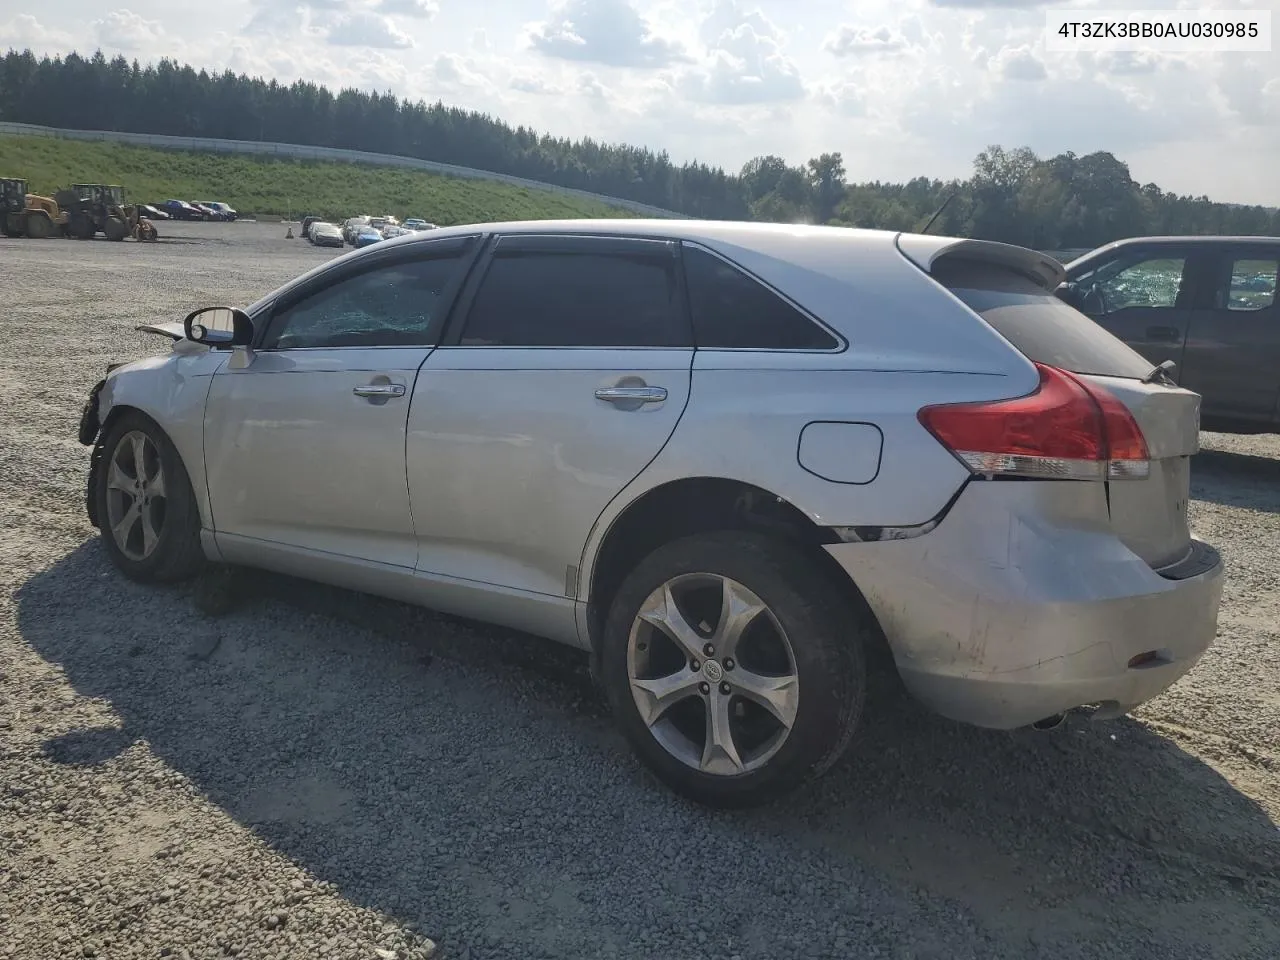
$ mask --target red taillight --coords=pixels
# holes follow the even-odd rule
[[[1065,479],[1134,479],[1147,476],[1149,469],[1147,448],[1139,426],[1125,406],[1110,393],[1056,368],[1036,363],[1040,376],[1039,388],[1029,395],[1004,401],[950,404],[924,407],[917,416],[923,425],[975,473]]]

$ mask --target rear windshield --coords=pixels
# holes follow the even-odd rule
[[[1144,378],[1152,368],[1152,363],[1090,319],[1023,275],[998,265],[956,258],[944,258],[933,266],[931,275],[983,318],[1030,360],[1077,373],[1139,379]]]

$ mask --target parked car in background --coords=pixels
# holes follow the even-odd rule
[[[168,213],[172,220],[204,220],[204,212],[187,202],[174,199],[168,199],[158,207]]]
[[[216,221],[224,219],[219,212],[201,202],[189,201],[192,206],[201,212],[203,221]]]
[[[410,234],[416,232],[397,224],[388,224],[383,228],[381,232],[383,239],[392,239],[396,237]]]
[[[322,221],[316,221],[311,225],[308,237],[312,243],[318,246],[332,246],[341,247],[345,244],[340,229],[334,224]]]
[[[200,205],[211,210],[216,215],[217,219],[228,222],[236,220],[237,216],[237,212],[227,204],[215,201],[199,201]]]
[[[345,242],[354,245],[356,233],[359,228],[368,224],[371,219],[367,216],[358,216],[347,219],[343,224],[342,229]]]
[[[403,226],[412,231],[420,231],[436,229],[436,225],[419,218],[408,218],[403,222]]]
[[[312,215],[307,215],[302,218],[300,222],[300,232],[304,238],[310,240],[310,229],[313,224],[322,220],[322,218]]]
[[[867,659],[886,659],[922,703],[955,720],[997,729],[1056,724],[1064,711],[1090,704],[1096,721],[1117,717],[1169,687],[1195,664],[1215,637],[1224,565],[1188,528],[1189,462],[1198,445],[1198,395],[1149,376],[1153,364],[1053,295],[1065,272],[1052,257],[998,243],[830,227],[667,220],[572,220],[451,227],[334,259],[242,310],[215,306],[159,331],[175,338],[172,356],[116,366],[91,390],[78,438],[92,447],[86,504],[110,561],[135,581],[171,581],[194,575],[207,560],[271,569],[537,633],[587,650],[622,732],[661,781],[704,804],[734,807],[766,801],[828,770],[847,748],[867,702]]]
[[[1101,247],[1069,263],[1060,296],[1155,364],[1170,362],[1169,378],[1202,396],[1201,425],[1208,430],[1236,433],[1280,432],[1280,306],[1277,302],[1277,278],[1280,273],[1280,237],[1135,237]]]
[[[354,229],[353,236],[352,245],[358,248],[367,246],[384,240],[382,233],[371,224],[361,224]]]
[[[166,220],[170,219],[170,215],[154,206],[144,204],[139,206],[139,216],[143,218],[154,220]]]

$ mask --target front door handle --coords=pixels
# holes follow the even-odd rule
[[[609,402],[627,402],[652,403],[666,401],[668,394],[666,388],[650,386],[618,386],[597,389],[594,394],[597,399]]]
[[[357,386],[352,391],[357,396],[371,399],[401,397],[405,395],[406,388],[403,384],[389,383],[380,383]]]

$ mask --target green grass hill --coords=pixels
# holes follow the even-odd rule
[[[0,135],[0,177],[25,177],[31,192],[46,195],[77,182],[121,184],[129,202],[156,204],[170,198],[225,201],[242,214],[271,218],[312,214],[330,218],[387,213],[401,217],[419,216],[440,225],[501,220],[632,216],[631,212],[599,202],[492,181],[457,178],[412,170],[321,161],[279,159],[249,155],[200,153],[48,137]]]

